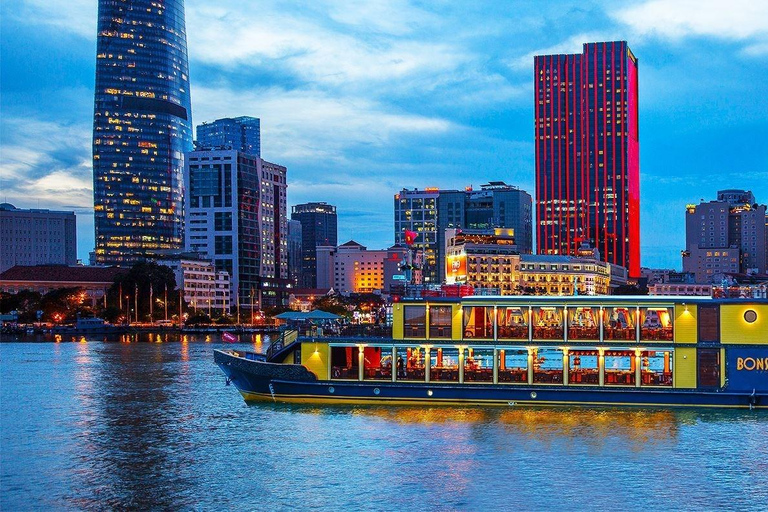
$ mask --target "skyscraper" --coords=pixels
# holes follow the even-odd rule
[[[583,241],[595,246],[608,262],[627,267],[632,278],[640,276],[638,82],[638,62],[625,41],[584,44],[582,54],[536,56],[534,60],[535,80],[535,123],[537,244],[539,254],[574,255]]]
[[[227,271],[231,277],[233,293],[237,299],[232,301],[242,307],[258,306],[274,306],[284,304],[287,298],[288,275],[287,215],[286,196],[287,184],[285,167],[265,161],[260,158],[233,150],[201,150],[188,153],[188,161],[185,167],[187,216],[186,249],[204,254],[214,262],[217,271]]]
[[[99,263],[129,265],[163,250],[180,249],[183,245],[183,179],[184,153],[192,148],[190,98],[183,0],[167,0],[160,2],[149,0],[99,0],[93,146],[96,259]]]
[[[204,123],[196,127],[196,144],[202,148],[211,148],[234,149],[250,155],[261,156],[260,131],[260,118],[242,116],[240,117],[219,119],[210,123]]]
[[[317,288],[317,246],[337,246],[337,220],[336,207],[323,202],[312,202],[293,206],[292,210],[291,219],[301,222],[302,244],[301,274],[298,286],[302,288]]]

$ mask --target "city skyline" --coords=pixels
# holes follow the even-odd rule
[[[577,53],[585,42],[625,39],[642,61],[640,84],[642,263],[647,266],[680,268],[679,252],[685,241],[685,205],[713,196],[718,189],[750,188],[758,198],[768,197],[766,146],[768,101],[761,78],[768,69],[768,13],[765,6],[733,1],[727,12],[714,9],[712,2],[635,2],[619,9],[604,3],[518,3],[510,7],[487,6],[481,13],[468,6],[445,4],[431,11],[406,3],[340,7],[332,4],[246,6],[242,13],[233,5],[186,2],[193,113],[196,122],[245,115],[261,118],[265,129],[263,156],[291,168],[288,203],[325,201],[339,206],[339,239],[353,239],[369,247],[382,248],[391,244],[392,194],[404,187],[462,188],[500,179],[534,193],[533,82],[533,54]],[[96,3],[19,2],[6,2],[2,8],[2,165],[0,172],[2,199],[22,208],[74,209],[78,215],[79,257],[85,259],[93,244],[90,138],[96,26]],[[53,34],[62,44],[45,45]]]

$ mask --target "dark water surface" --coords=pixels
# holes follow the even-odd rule
[[[273,405],[247,406],[233,387],[224,387],[224,377],[212,361],[212,351],[220,344],[190,341],[167,343],[0,343],[0,455],[0,506],[1,510],[135,508],[218,510],[224,509],[267,510],[285,509],[384,510],[580,508],[589,509],[768,509],[768,413],[699,411],[544,409],[305,407]]]

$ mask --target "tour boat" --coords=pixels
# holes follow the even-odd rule
[[[529,296],[479,296],[459,298],[430,297],[394,303],[391,337],[330,337],[287,331],[262,354],[238,350],[215,350],[214,360],[247,401],[349,404],[470,404],[516,406],[611,406],[768,408],[768,299],[714,299],[706,297],[620,296],[535,297]]]

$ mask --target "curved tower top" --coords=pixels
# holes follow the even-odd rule
[[[184,153],[192,149],[192,129],[186,36],[183,0],[99,0],[93,146],[95,230],[97,262],[105,264],[130,265],[160,251],[183,248],[183,179]]]

